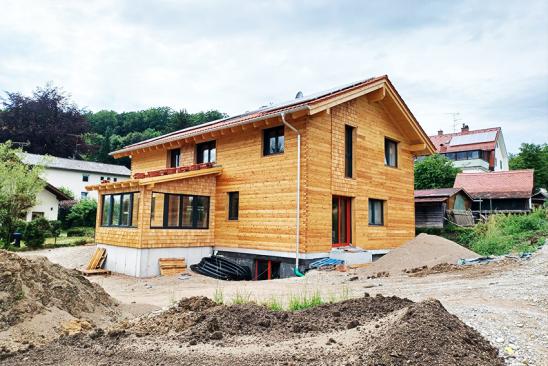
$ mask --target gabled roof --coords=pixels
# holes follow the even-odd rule
[[[46,182],[46,184],[44,188],[45,189],[56,196],[57,200],[60,201],[71,200],[72,198],[67,195],[56,187]]]
[[[415,190],[414,192],[415,202],[442,202],[446,200],[456,194],[460,192],[464,193],[469,199],[473,199],[464,189],[460,188],[442,188],[440,189],[435,189]]]
[[[24,163],[31,165],[41,164],[48,168],[77,171],[86,172],[91,172],[125,176],[130,176],[131,174],[130,170],[124,166],[111,164],[107,164],[95,162],[63,158],[55,157],[47,155],[41,155],[26,153],[22,153],[21,157]]]
[[[306,112],[303,114],[313,114],[330,107],[382,88],[386,85],[398,100],[398,104],[405,112],[419,135],[424,146],[423,150],[429,153],[433,152],[434,148],[424,131],[399,95],[386,75],[378,77],[371,78],[338,87],[304,97],[272,105],[235,116],[222,119],[187,128],[127,146],[110,154],[116,157],[126,156],[137,150],[147,148],[213,132],[279,116],[284,113]],[[329,101],[335,101],[334,105],[328,105]]]
[[[455,179],[454,188],[464,188],[474,199],[485,198],[530,198],[533,190],[533,176],[534,170],[520,170],[482,173],[459,173]]]
[[[497,139],[502,130],[499,126],[494,128],[491,128],[467,131],[430,136],[430,139],[434,145],[437,151],[441,153],[474,150],[494,150],[495,148]]]

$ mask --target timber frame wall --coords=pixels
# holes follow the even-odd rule
[[[153,188],[141,185],[138,228],[101,227],[101,203],[98,210],[96,237],[97,243],[139,248],[151,248],[209,246],[238,249],[284,252],[295,252],[296,164],[296,134],[285,126],[285,153],[263,157],[263,129],[282,125],[279,116],[235,128],[231,128],[173,142],[144,151],[133,152],[131,157],[133,174],[167,167],[168,149],[181,147],[181,166],[195,163],[196,144],[205,141],[216,140],[217,164],[223,168],[220,174],[156,184]],[[366,95],[344,102],[312,115],[288,116],[287,120],[301,132],[302,145],[301,176],[301,239],[300,252],[305,253],[326,253],[332,249],[332,195],[352,197],[352,244],[367,249],[384,249],[397,247],[414,237],[415,229],[413,183],[413,162],[418,138],[410,138],[410,125],[393,99],[382,98],[370,99]],[[152,191],[205,195],[210,196],[209,228],[185,230],[150,229],[150,204]],[[344,171],[344,141],[345,125],[353,126],[353,178],[346,178]],[[384,200],[384,226],[368,226],[368,202],[369,198]],[[395,168],[384,165],[384,142],[386,137],[398,142],[398,164]],[[239,219],[235,221],[228,220],[228,192],[239,191]],[[130,188],[99,190],[100,195],[135,190]]]

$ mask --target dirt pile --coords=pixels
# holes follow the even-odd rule
[[[168,364],[179,365],[219,365],[223,364],[256,365],[447,365],[504,365],[494,348],[477,332],[452,315],[437,300],[429,300],[418,303],[396,297],[370,296],[293,312],[272,311],[261,305],[251,304],[225,306],[216,304],[205,298],[186,299],[170,310],[104,331],[99,330],[64,337],[43,348],[31,350],[5,360],[5,365],[33,365],[37,362],[68,365],[76,364],[83,365],[111,364],[124,365]]]
[[[409,270],[426,266],[430,268],[440,264],[456,264],[459,259],[479,257],[479,255],[468,249],[450,240],[437,236],[422,233],[402,246],[391,251],[364,269],[368,273],[388,272],[392,275],[400,274]]]
[[[114,319],[117,314],[116,303],[100,286],[91,283],[75,270],[68,270],[58,265],[53,264],[43,257],[29,258],[24,258],[16,254],[5,251],[0,251],[0,353],[5,352],[18,341],[19,336],[25,344],[32,343],[32,334],[43,333],[41,338],[45,338],[55,332],[55,327],[66,321],[82,318],[93,324],[98,320]],[[20,331],[25,328],[25,322],[29,325],[26,332]]]

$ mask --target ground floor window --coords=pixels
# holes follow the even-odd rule
[[[381,226],[384,225],[384,202],[383,200],[373,199],[369,199],[369,225]]]
[[[189,229],[207,229],[209,225],[209,197],[205,196],[178,194],[153,192],[151,203],[151,211],[150,222],[151,228],[166,228]]]
[[[138,222],[139,192],[128,192],[130,193],[109,194],[102,195],[102,211],[101,226],[136,227]]]
[[[280,278],[280,262],[269,260],[261,260],[257,259],[255,261],[254,276],[254,280],[268,280]]]
[[[333,196],[332,203],[332,242],[333,246],[345,246],[351,244],[352,241],[351,236],[351,197]]]
[[[31,215],[31,220],[34,220],[38,218],[43,218],[44,216],[44,212],[35,212],[33,211]]]

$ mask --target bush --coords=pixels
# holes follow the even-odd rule
[[[33,220],[26,225],[25,231],[23,237],[26,246],[30,248],[38,248],[42,247],[45,241],[46,236],[49,232],[50,228],[49,222],[45,218],[41,217]]]
[[[59,203],[58,218],[60,222],[61,220],[62,226],[65,230],[66,229],[70,227],[70,223],[67,219],[68,214],[70,213],[71,209],[77,202],[78,201],[72,200],[70,201],[62,201]]]
[[[95,227],[97,208],[97,202],[92,199],[83,199],[71,207],[70,211],[66,217],[67,222],[69,227],[83,226],[90,227]]]
[[[94,230],[93,228],[85,227],[76,227],[67,230],[67,237],[81,237],[86,236],[90,237],[94,236]]]

